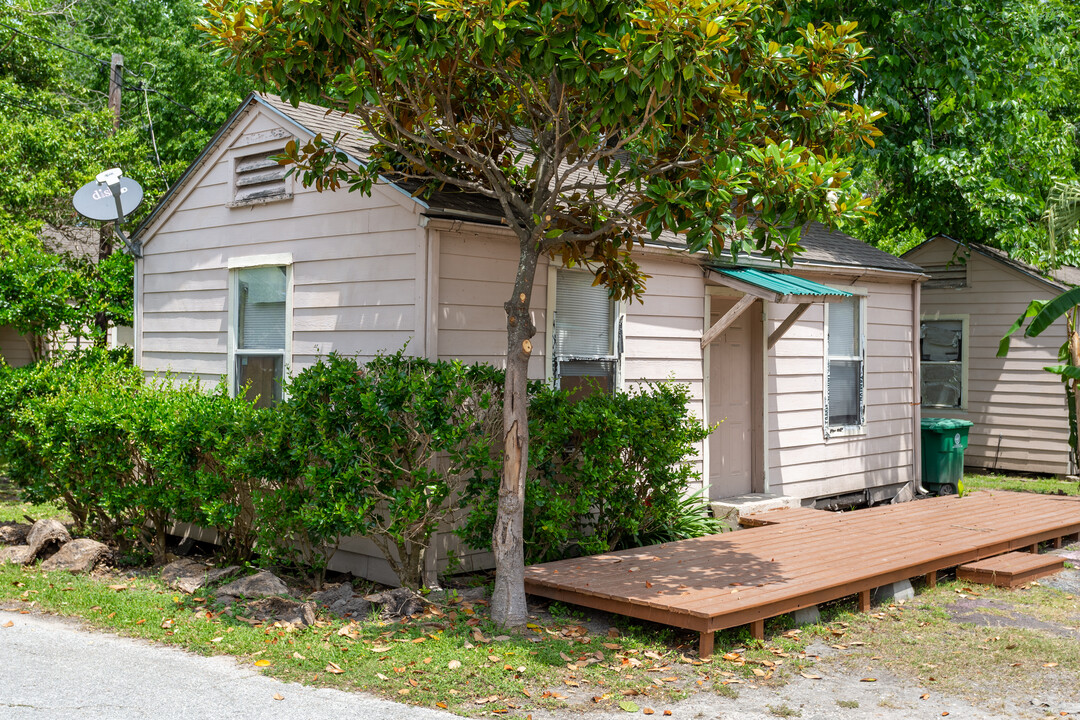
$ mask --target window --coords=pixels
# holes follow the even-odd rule
[[[921,383],[922,402],[925,406],[948,408],[962,408],[966,400],[963,393],[964,319],[948,319],[923,320],[920,333]]]
[[[827,436],[843,429],[861,426],[863,422],[863,401],[865,366],[865,354],[863,338],[863,299],[857,296],[826,304],[827,326],[827,400],[825,408],[825,423]]]
[[[271,158],[282,153],[281,148],[238,157],[234,158],[233,200],[230,206],[237,207],[291,198],[286,174],[287,168]]]
[[[232,335],[232,392],[239,395],[247,385],[247,398],[258,396],[258,406],[265,407],[280,401],[287,353],[287,307],[288,267],[283,265],[243,267],[233,270]]]
[[[591,273],[569,270],[557,270],[555,274],[555,304],[552,325],[552,368],[557,388],[573,390],[585,389],[594,385],[606,392],[614,391],[618,382],[618,340],[615,326],[619,315],[617,306],[604,286],[593,286],[594,277]]]

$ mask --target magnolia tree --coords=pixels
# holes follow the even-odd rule
[[[522,513],[529,443],[526,401],[527,366],[536,329],[528,311],[540,257],[589,268],[614,299],[641,298],[647,277],[631,255],[634,245],[666,233],[678,237],[688,253],[758,250],[769,258],[790,261],[798,250],[799,225],[812,217],[828,222],[844,214],[861,212],[866,204],[853,190],[841,155],[876,135],[876,114],[850,101],[851,75],[867,57],[853,24],[792,27],[781,0],[211,0],[206,29],[236,68],[293,102],[310,101],[359,117],[357,133],[372,144],[365,166],[352,166],[330,137],[287,149],[283,160],[318,188],[369,191],[380,176],[416,184],[419,193],[454,190],[490,199],[516,238],[520,258],[505,306],[507,338],[503,473],[493,545],[497,567],[491,614],[500,624],[522,624],[526,616],[522,546]]]

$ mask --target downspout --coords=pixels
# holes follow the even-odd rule
[[[921,458],[922,454],[921,441],[921,355],[920,350],[921,322],[921,285],[924,279],[920,277],[912,282],[912,304],[913,328],[912,349],[912,378],[913,400],[912,404],[913,438],[913,489],[920,494],[928,494],[926,490],[921,483]]]

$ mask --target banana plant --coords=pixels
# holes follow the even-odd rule
[[[1066,340],[1059,350],[1059,365],[1047,366],[1044,370],[1059,375],[1064,384],[1069,412],[1070,438],[1070,447],[1074,465],[1080,463],[1077,426],[1080,374],[1080,334],[1077,323],[1080,300],[1080,288],[1073,288],[1049,300],[1033,300],[1012,325],[1000,342],[997,357],[1003,357],[1009,352],[1011,337],[1027,323],[1022,335],[1026,337],[1037,337],[1062,317],[1066,319]]]

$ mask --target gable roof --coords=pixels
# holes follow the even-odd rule
[[[1080,285],[1080,268],[1072,266],[1063,266],[1054,270],[1044,271],[1035,266],[1009,256],[1005,251],[978,243],[969,243],[965,244],[947,235],[938,235],[927,240],[904,253],[902,257],[907,257],[918,252],[931,244],[941,240],[951,242],[960,247],[966,247],[982,256],[1008,267],[1036,281],[1049,286],[1061,292]]]
[[[320,133],[327,141],[339,137],[337,145],[355,164],[360,164],[373,142],[372,138],[358,129],[361,117],[303,102],[296,107],[275,97],[253,93],[249,95],[215,135],[200,155],[168,191],[144,222],[136,229],[134,236],[138,238],[171,202],[177,192],[192,176],[251,106],[258,104],[314,137]],[[884,252],[848,235],[812,221],[803,227],[801,244],[805,250],[796,257],[796,264],[880,269],[895,272],[921,274],[922,270],[918,265]],[[393,182],[383,177],[386,185],[396,188],[422,207],[424,215],[435,218],[443,217],[485,224],[505,226],[500,205],[493,199],[462,191],[440,190],[421,199],[413,194],[420,185],[415,182]],[[683,246],[682,240],[673,234],[667,234],[660,245],[673,248]]]

